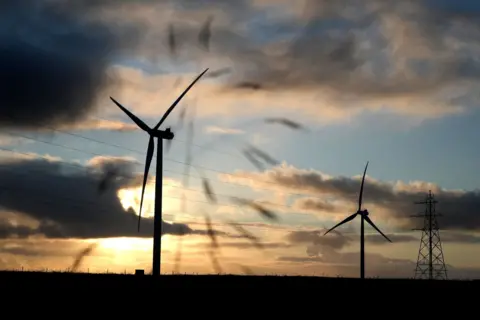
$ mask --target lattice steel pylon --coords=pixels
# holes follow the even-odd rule
[[[421,214],[411,216],[416,217],[424,218],[424,223],[423,228],[414,230],[422,231],[422,233],[415,272],[415,279],[447,280],[447,270],[445,265],[437,217],[442,216],[436,212],[435,205],[439,202],[434,199],[434,196],[430,190],[425,201],[419,202],[415,202],[415,204],[425,204],[425,212]]]

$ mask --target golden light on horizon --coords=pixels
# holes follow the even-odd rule
[[[99,242],[99,247],[103,250],[128,251],[148,251],[150,245],[151,247],[151,239],[145,238],[136,238],[120,237],[118,238],[113,238],[101,239]]]
[[[112,263],[119,264],[125,263],[127,264],[133,261],[146,260],[150,259],[153,245],[152,238],[141,238],[120,237],[114,238],[102,239],[98,241],[98,248],[102,252],[107,255]],[[172,240],[167,236],[162,236],[162,251],[170,251],[176,248],[172,248]],[[173,244],[175,246],[174,241]]]

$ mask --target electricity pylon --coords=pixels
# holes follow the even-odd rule
[[[424,279],[447,280],[447,272],[445,264],[438,223],[437,221],[437,217],[442,215],[436,213],[435,206],[438,201],[434,200],[434,196],[430,190],[425,201],[419,202],[415,202],[415,204],[421,204],[425,205],[425,210],[423,214],[414,215],[411,217],[417,217],[424,218],[424,223],[423,228],[414,230],[422,231],[422,237],[421,237],[414,279]]]

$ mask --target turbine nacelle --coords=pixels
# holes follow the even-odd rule
[[[365,217],[366,216],[370,215],[369,214],[368,210],[361,210],[357,212],[359,214]]]
[[[167,140],[171,140],[174,138],[174,134],[171,130],[171,128],[167,128],[164,130],[152,130],[148,133],[154,137],[161,139]]]

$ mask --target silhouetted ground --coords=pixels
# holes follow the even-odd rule
[[[14,288],[20,287],[31,290],[47,290],[65,287],[71,287],[91,289],[96,287],[111,288],[120,288],[127,291],[131,289],[156,287],[169,288],[195,289],[216,288],[249,289],[274,291],[278,289],[290,291],[292,289],[333,289],[337,290],[374,289],[391,291],[392,289],[396,291],[405,289],[411,292],[426,292],[422,290],[437,290],[455,292],[464,292],[471,289],[480,289],[480,280],[460,281],[451,280],[445,281],[436,281],[405,279],[367,279],[363,280],[352,278],[335,278],[288,276],[254,276],[230,275],[162,275],[158,280],[149,275],[140,276],[119,274],[96,274],[76,273],[0,271],[0,283],[3,288],[9,287]]]

